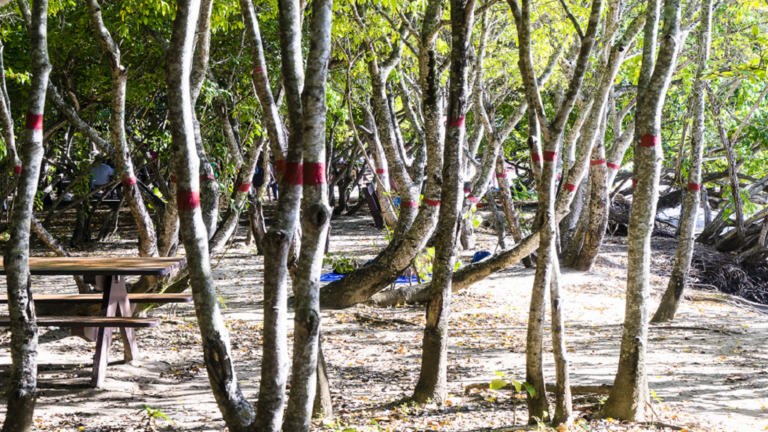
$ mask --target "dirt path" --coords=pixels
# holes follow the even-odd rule
[[[334,425],[316,425],[322,430],[414,430],[480,431],[520,425],[525,414],[520,400],[505,391],[478,391],[464,396],[464,385],[491,382],[499,371],[511,379],[524,380],[526,322],[533,271],[516,265],[455,296],[449,369],[450,405],[419,407],[391,403],[409,395],[418,377],[423,319],[423,307],[376,309],[361,307],[323,313],[323,345],[330,373],[338,419]],[[37,430],[132,431],[146,428],[139,411],[145,406],[162,409],[175,423],[157,422],[159,428],[170,430],[224,430],[223,424],[210,392],[191,304],[154,310],[152,314],[166,319],[157,329],[139,330],[140,360],[131,365],[122,364],[122,348],[118,338],[113,341],[105,389],[88,389],[93,345],[70,335],[67,330],[41,330],[39,386],[42,392],[36,409]],[[701,430],[761,431],[768,427],[768,380],[767,317],[718,303],[685,301],[674,325],[650,328],[648,360],[651,387],[661,401],[654,401],[654,410],[665,423]],[[610,384],[616,371],[624,306],[626,246],[623,238],[609,238],[595,270],[588,274],[564,271],[564,286],[572,385]],[[233,355],[244,392],[253,402],[257,398],[260,365],[261,311],[263,260],[241,243],[234,244],[217,264],[214,273],[223,301],[222,310],[232,330]],[[386,241],[365,213],[356,217],[335,219],[332,250],[362,259],[373,257]],[[74,292],[71,278],[37,277],[34,282],[36,292]],[[7,389],[10,332],[0,333],[0,391]],[[659,257],[653,282],[653,307],[666,286],[667,261]],[[645,430],[651,427],[630,426],[604,420],[590,423],[590,430]],[[118,247],[87,254],[134,254],[135,243],[126,238]],[[583,413],[595,410],[599,397],[577,398],[576,408]],[[358,313],[382,320],[403,319],[416,325],[372,323],[360,319]],[[494,235],[478,235],[478,249],[493,250]],[[551,356],[546,356],[545,373],[549,381],[555,381]],[[475,251],[464,251],[461,258],[467,262]],[[0,415],[5,408],[5,400],[0,405]]]

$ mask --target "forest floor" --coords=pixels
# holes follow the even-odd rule
[[[524,380],[526,323],[534,271],[516,265],[455,295],[451,319],[448,380],[450,402],[440,405],[413,406],[401,401],[411,394],[419,374],[424,317],[423,306],[382,309],[360,306],[341,311],[323,311],[322,343],[331,381],[336,420],[315,422],[316,430],[361,431],[502,431],[526,423],[525,400],[503,390],[474,389],[465,395],[465,386],[490,382],[502,373],[509,379]],[[147,429],[146,408],[159,409],[173,421],[157,420],[159,430],[221,431],[225,428],[209,387],[192,304],[158,308],[149,313],[164,320],[156,329],[138,329],[139,360],[123,365],[119,335],[113,341],[107,378],[103,389],[88,388],[94,345],[58,329],[40,329],[38,399],[35,418],[36,431],[138,431]],[[685,301],[674,324],[650,327],[647,359],[650,388],[656,393],[653,408],[655,424],[624,424],[608,419],[571,426],[569,430],[618,431],[643,430],[768,431],[768,317],[719,303]],[[572,385],[611,384],[617,367],[623,316],[626,269],[626,238],[609,237],[594,269],[588,273],[563,271],[564,308]],[[242,390],[250,401],[256,402],[260,374],[262,313],[258,303],[262,298],[263,259],[242,242],[244,229],[226,253],[211,262],[222,301],[222,312],[231,330],[232,351]],[[356,216],[334,218],[331,250],[359,259],[370,259],[385,243],[384,234],[373,227],[369,214],[360,211]],[[665,289],[674,253],[674,240],[654,239],[651,313]],[[78,256],[135,255],[136,238],[125,237],[72,252]],[[33,277],[33,291],[49,293],[76,292],[70,277]],[[10,332],[0,332],[0,392],[8,388]],[[574,408],[582,417],[598,410],[603,395],[575,396]],[[495,234],[479,232],[476,250],[492,250],[496,243]],[[545,355],[545,374],[549,383],[555,381],[552,354]],[[47,255],[46,249],[36,244],[32,255]],[[461,251],[461,260],[468,263],[474,251]],[[128,214],[121,220],[121,229],[130,229]],[[551,339],[546,339],[545,351],[551,353]],[[0,401],[0,419],[7,404]]]

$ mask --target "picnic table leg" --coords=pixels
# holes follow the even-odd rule
[[[109,327],[98,328],[95,354],[93,362],[91,387],[96,388],[100,387],[103,383],[106,375],[106,370],[108,363],[108,358],[113,328]],[[119,289],[115,290],[113,284],[105,284],[102,305],[102,316],[109,317],[114,317],[118,306]],[[123,284],[123,291],[125,290]]]
[[[98,292],[107,292],[110,286],[112,277],[110,276],[84,276],[84,280],[85,282],[94,286]],[[70,330],[73,336],[78,336],[87,341],[92,342],[96,341],[98,336],[98,327],[74,327]],[[102,309],[101,313],[104,317],[104,312]]]
[[[125,278],[122,276],[113,276],[112,283],[112,292],[116,293],[116,297],[118,301],[118,312],[117,316],[126,317],[128,318],[132,316],[132,310],[128,298],[125,283]],[[126,363],[131,361],[138,357],[138,353],[135,335],[135,330],[131,328],[120,327],[120,330],[124,348],[124,359]]]

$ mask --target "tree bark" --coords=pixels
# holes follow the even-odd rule
[[[463,165],[463,145],[466,133],[465,120],[468,86],[468,60],[474,17],[475,0],[451,0],[452,41],[450,83],[447,111],[448,117],[443,169],[441,200],[433,266],[433,277],[426,313],[426,322],[422,347],[422,365],[418,382],[414,391],[413,398],[416,402],[423,403],[430,399],[434,402],[441,403],[447,399],[447,360],[448,326],[451,303],[451,287],[455,257],[458,224],[463,196],[461,192],[463,188],[461,169]]]
[[[200,161],[197,150],[195,135],[195,124],[190,86],[190,75],[196,25],[200,9],[200,0],[179,0],[167,55],[166,72],[167,76],[170,126],[175,159],[178,189],[177,198],[182,236],[186,252],[196,314],[201,333],[204,357],[212,390],[225,422],[230,431],[253,431],[254,415],[253,409],[240,390],[233,364],[228,333],[218,307],[218,297],[211,272],[208,249],[208,236],[200,206],[200,180],[198,174]]]
[[[35,311],[29,271],[29,241],[34,202],[43,154],[43,118],[46,90],[51,69],[47,48],[47,24],[48,0],[33,0],[31,10],[20,2],[20,9],[27,11],[31,50],[31,76],[25,130],[25,142],[23,147],[16,199],[9,225],[9,236],[4,255],[11,335],[10,350],[12,362],[10,373],[6,416],[2,431],[6,432],[31,431],[33,424],[33,415],[36,401],[37,359],[38,338]]]
[[[139,239],[139,254],[143,257],[158,256],[155,230],[153,222],[145,205],[135,176],[131,153],[125,134],[125,116],[126,90],[128,70],[121,63],[121,54],[120,49],[102,20],[101,7],[97,0],[88,0],[87,4],[91,19],[96,35],[109,62],[112,78],[110,131],[110,135],[115,151],[115,162],[118,168],[126,200],[133,216],[137,228]]]
[[[289,109],[300,109],[303,119],[303,165],[302,234],[298,266],[294,282],[295,304],[293,360],[290,393],[283,431],[309,431],[311,427],[312,411],[316,393],[320,324],[319,300],[320,276],[323,264],[325,241],[330,224],[331,212],[328,202],[328,187],[326,179],[326,119],[327,115],[326,96],[327,67],[331,54],[331,39],[333,8],[333,0],[315,0],[312,5],[313,11],[309,34],[312,42],[307,59],[306,83],[301,94],[301,106],[295,107],[289,105]]]
[[[660,134],[661,124],[661,111],[674,68],[674,62],[679,44],[680,0],[666,0],[664,10],[664,22],[658,54],[658,62],[654,59],[656,36],[659,20],[659,0],[649,0],[644,37],[643,55],[637,95],[636,128],[636,181],[629,227],[626,308],[618,370],[612,391],[601,413],[602,416],[632,421],[644,421],[648,399],[647,376],[645,366],[645,357],[648,329],[648,305],[650,277],[651,235],[655,217],[659,183],[663,157]]]
[[[693,99],[692,105],[693,117],[690,164],[688,176],[687,192],[685,200],[684,211],[680,225],[680,236],[674,266],[665,293],[662,298],[659,306],[651,321],[655,323],[672,321],[678,308],[684,289],[694,250],[694,234],[700,199],[700,193],[706,193],[701,187],[701,177],[705,127],[705,93],[703,76],[706,70],[710,53],[712,16],[712,0],[703,0],[699,37],[699,54],[697,72],[692,93]]]

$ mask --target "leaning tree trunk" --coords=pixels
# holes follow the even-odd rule
[[[448,118],[442,180],[441,205],[439,215],[433,267],[433,277],[426,312],[426,322],[422,347],[422,365],[419,378],[412,398],[419,403],[426,403],[430,398],[433,402],[442,403],[447,399],[447,361],[448,323],[450,314],[453,270],[455,261],[455,250],[459,217],[463,198],[463,183],[461,177],[463,162],[463,145],[466,133],[465,116],[467,103],[468,81],[467,76],[469,51],[473,25],[475,0],[451,0],[452,41],[449,98],[447,109]]]
[[[4,46],[0,40],[0,117],[2,117],[3,127],[3,136],[8,155],[13,167],[14,174],[18,175],[21,171],[21,161],[17,153],[15,142],[14,123],[11,111],[11,106],[10,99],[7,92],[6,86],[3,53]]]
[[[155,230],[153,222],[144,203],[134,172],[130,149],[127,142],[125,132],[125,111],[127,76],[128,71],[121,63],[121,54],[119,46],[113,39],[102,18],[101,7],[97,0],[88,0],[87,4],[92,23],[103,50],[109,61],[112,78],[111,105],[110,134],[115,149],[116,161],[126,200],[135,221],[139,237],[139,254],[143,257],[158,256]]]
[[[659,0],[650,0],[648,4],[642,62],[638,87],[636,120],[636,135],[640,137],[636,147],[636,183],[629,226],[626,307],[618,371],[615,379],[614,386],[600,415],[631,421],[641,421],[645,419],[648,400],[647,376],[645,362],[648,328],[648,305],[650,278],[651,236],[654,222],[663,157],[660,134],[661,124],[661,111],[674,68],[674,61],[679,44],[680,0],[666,0],[664,11],[664,25],[658,51],[658,62],[654,62],[655,43],[659,19]]]
[[[312,5],[313,13],[310,28],[310,37],[313,42],[307,57],[307,75],[301,98],[301,106],[290,108],[302,110],[303,124],[303,161],[302,238],[297,271],[294,281],[295,305],[293,358],[290,393],[283,430],[301,432],[310,431],[317,381],[320,324],[319,281],[322,268],[326,236],[330,225],[331,211],[328,202],[328,187],[326,179],[326,96],[327,66],[330,59],[333,6],[333,0],[315,0]]]
[[[706,70],[710,52],[712,16],[712,0],[703,0],[699,39],[699,54],[697,74],[693,89],[693,119],[691,147],[691,156],[686,197],[680,231],[680,236],[674,265],[667,289],[656,312],[651,321],[656,322],[672,321],[677,311],[684,289],[694,250],[694,233],[700,200],[702,160],[703,156],[705,125],[705,93],[703,76]]]
[[[28,23],[31,45],[31,66],[32,72],[25,128],[25,142],[15,204],[9,225],[9,237],[4,255],[11,336],[10,351],[12,362],[10,373],[6,416],[2,431],[6,432],[31,431],[36,400],[37,358],[37,348],[38,338],[34,303],[32,297],[29,269],[29,252],[30,224],[33,217],[33,208],[43,153],[43,117],[47,84],[51,69],[47,51],[47,22],[48,0],[33,0]]]
[[[189,81],[194,38],[201,0],[179,0],[167,57],[167,78],[170,126],[175,159],[178,191],[177,200],[182,236],[186,252],[196,314],[201,332],[203,351],[211,388],[229,431],[248,431],[253,429],[254,415],[253,409],[240,390],[236,376],[229,341],[229,336],[218,307],[218,299],[211,271],[208,250],[208,235],[200,207],[200,181],[198,176],[200,160],[197,155],[194,120]]]

